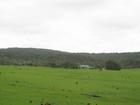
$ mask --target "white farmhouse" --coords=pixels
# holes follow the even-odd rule
[[[83,69],[89,69],[94,68],[94,67],[87,65],[79,65],[78,68]]]

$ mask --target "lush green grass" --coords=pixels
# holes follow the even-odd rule
[[[30,67],[8,66],[0,66],[0,105],[41,105],[41,100],[43,103],[48,102],[53,103],[53,105],[140,105],[140,69],[138,70],[127,70],[117,71],[113,71],[85,70],[75,70],[54,68],[38,67]]]

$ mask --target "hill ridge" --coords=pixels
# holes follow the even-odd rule
[[[105,66],[105,62],[108,60],[113,60],[117,62],[124,68],[140,68],[140,52],[133,52],[115,53],[73,53],[61,51],[49,49],[33,48],[21,48],[16,47],[12,48],[6,48],[0,49],[0,64],[3,65],[1,64],[7,65],[5,64],[12,65],[31,65],[50,66],[60,66],[60,67],[65,63],[69,63],[78,65],[81,64],[87,64],[93,66],[97,68],[101,68]]]

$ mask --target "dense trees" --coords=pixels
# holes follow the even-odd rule
[[[122,68],[140,68],[140,52],[126,53],[101,53],[97,54],[93,53],[89,54],[90,53],[71,53],[58,51],[45,49],[24,48],[9,48],[7,49],[0,49],[0,64],[3,65],[26,65],[41,66],[56,67],[75,68],[80,64],[84,64],[92,66],[96,68],[105,68],[106,66],[107,61],[110,59],[118,63],[119,63]]]
[[[66,68],[77,69],[78,68],[78,64],[70,62],[66,62],[64,63],[63,63],[59,66],[62,67]]]
[[[106,69],[109,70],[120,70],[121,68],[119,64],[112,60],[108,60],[107,62],[106,60]]]

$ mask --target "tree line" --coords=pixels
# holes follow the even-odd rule
[[[106,68],[108,63],[111,63],[111,64],[116,66],[116,64],[119,65],[120,68],[140,68],[140,52],[121,53],[72,53],[59,51],[47,49],[43,49],[27,48],[8,48],[6,49],[0,49],[0,64],[3,65],[23,65],[36,66],[40,66],[57,67],[72,68],[76,68],[81,64],[86,64],[94,67],[99,69],[104,68]],[[113,61],[114,62],[116,63],[113,64]],[[109,61],[111,62],[108,62]]]

